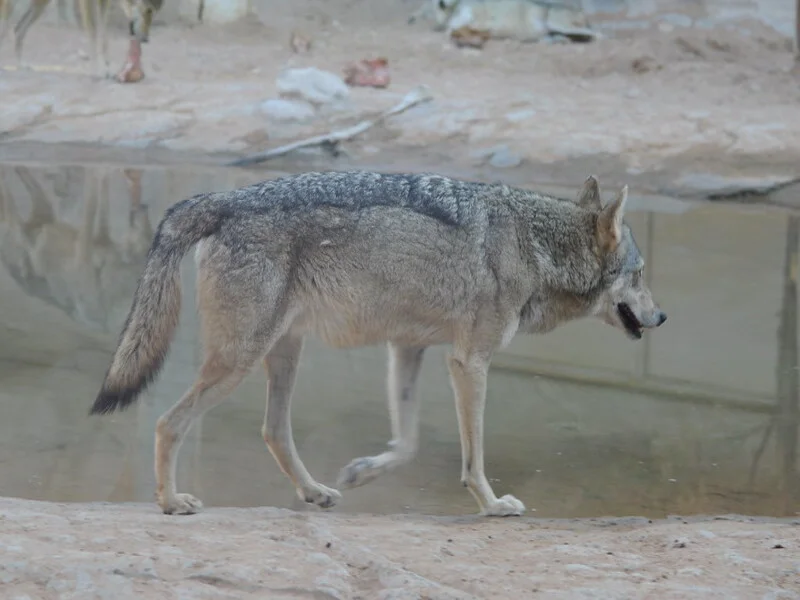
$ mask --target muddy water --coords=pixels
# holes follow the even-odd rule
[[[797,296],[798,219],[781,211],[738,206],[688,205],[666,200],[646,202],[634,197],[630,222],[648,262],[650,283],[670,318],[665,327],[636,344],[599,322],[579,322],[543,337],[521,337],[496,357],[489,384],[486,432],[487,468],[497,492],[517,494],[537,516],[663,515],[731,512],[785,516],[800,512],[797,458],[798,415]],[[183,263],[184,301],[180,328],[163,373],[151,390],[129,412],[104,418],[87,417],[126,313],[155,224],[169,204],[195,192],[229,188],[253,181],[257,175],[214,169],[31,168],[5,165],[0,178],[0,495],[59,501],[151,501],[153,494],[153,423],[189,386],[199,362],[191,255]],[[323,483],[333,483],[339,468],[354,458],[382,451],[390,433],[384,398],[384,349],[332,350],[311,339],[304,352],[296,393],[293,419],[298,449],[310,471]],[[273,505],[303,509],[259,437],[265,398],[265,375],[255,371],[236,391],[231,401],[209,413],[190,434],[179,458],[180,488],[200,496],[207,505]],[[455,415],[441,348],[428,354],[420,382],[423,405],[420,456],[412,464],[362,488],[349,490],[336,510],[392,513],[467,514],[476,510],[471,496],[459,485],[460,453]]]

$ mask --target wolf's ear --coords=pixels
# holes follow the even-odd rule
[[[597,233],[601,248],[603,248],[608,251],[613,251],[620,244],[622,237],[622,229],[624,213],[628,195],[628,187],[626,184],[620,192],[615,200],[602,209],[598,216],[597,225]]]
[[[577,202],[580,206],[591,209],[600,210],[601,208],[601,201],[598,180],[591,174],[584,183],[582,188],[579,193],[577,198]]]

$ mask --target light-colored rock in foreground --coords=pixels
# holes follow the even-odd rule
[[[521,598],[800,598],[800,526],[791,522],[742,518],[708,519],[688,523],[667,521],[650,524],[644,519],[557,521],[527,519],[433,518],[417,516],[387,516],[327,514],[268,508],[248,509],[212,508],[190,517],[167,517],[150,504],[60,504],[0,498],[0,597],[7,599],[51,599],[148,598],[215,599],[252,598],[286,599]]]

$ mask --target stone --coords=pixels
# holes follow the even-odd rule
[[[727,196],[745,192],[749,193],[766,194],[773,190],[787,185],[795,180],[792,176],[773,175],[753,176],[729,176],[710,173],[687,173],[675,180],[675,187],[683,190],[708,196]]]
[[[576,563],[566,564],[564,568],[567,572],[575,574],[593,574],[597,572],[596,569],[587,565]]]
[[[514,154],[506,144],[478,149],[470,153],[472,157],[482,162],[487,161],[492,166],[496,168],[512,168],[517,166],[522,163],[522,158],[515,153]]]
[[[505,119],[510,122],[515,123],[527,120],[536,115],[536,110],[532,109],[524,109],[510,112],[505,115]]]
[[[294,122],[307,121],[311,119],[315,116],[315,109],[310,103],[299,99],[293,99],[277,98],[267,100],[260,105],[259,110],[270,119],[279,122]]]
[[[777,540],[788,549],[797,548],[800,529],[781,522],[703,521],[695,524],[602,519],[558,521],[478,521],[416,516],[338,515],[334,513],[298,513],[270,508],[213,508],[191,518],[165,517],[149,503],[56,504],[0,497],[0,598],[38,600],[49,598],[113,600],[134,600],[141,597],[192,600],[229,600],[233,598],[351,598],[469,600],[480,598],[524,598],[537,596],[568,600],[573,598],[614,599],[647,595],[660,598],[797,598],[788,585],[797,572],[797,559],[791,550],[773,550]],[[681,563],[665,570],[664,545],[684,535],[699,541],[679,550]],[[442,558],[439,551],[445,543],[457,558]],[[716,536],[711,544],[697,530],[713,530]]]
[[[319,105],[340,102],[348,99],[350,95],[350,90],[341,77],[331,72],[310,67],[306,68],[285,69],[278,77],[276,83],[279,95],[283,97],[299,97],[313,104]]]
[[[671,13],[660,16],[660,20],[671,25],[675,27],[685,27],[683,28],[691,27],[693,23],[693,19],[687,15],[681,14]]]
[[[507,147],[503,147],[493,154],[489,160],[489,164],[494,167],[503,169],[516,167],[520,165],[523,159],[517,154],[512,152]]]

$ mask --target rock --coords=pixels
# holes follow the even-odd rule
[[[298,97],[317,105],[334,103],[348,99],[350,94],[350,90],[341,77],[333,73],[311,67],[307,68],[286,69],[278,77],[276,82],[279,94],[283,97]]]
[[[734,520],[649,524],[646,519],[543,521],[476,521],[434,517],[298,513],[276,508],[211,508],[190,518],[166,517],[150,503],[57,504],[0,497],[0,598],[12,600],[180,598],[184,600],[230,600],[234,598],[354,598],[463,600],[534,597],[611,599],[647,596],[661,598],[798,598],[792,586],[797,570],[796,548],[800,537],[800,528],[766,520],[741,523]],[[700,529],[715,532],[714,542],[700,541],[680,549],[680,563],[665,568],[664,545],[685,535],[695,540]],[[445,542],[457,560],[439,552]],[[771,549],[778,541],[789,550]],[[486,542],[488,530],[497,542]]]
[[[683,14],[671,13],[660,16],[660,20],[669,24],[674,27],[679,27],[686,28],[691,27],[693,23],[693,19],[689,16]]]
[[[185,127],[193,123],[195,118],[187,114],[158,110],[122,110],[103,114],[76,117],[69,119],[54,119],[40,125],[36,130],[35,134],[29,133],[19,136],[19,140],[33,139],[50,143],[58,143],[81,142],[86,140],[86,132],[90,127],[98,131],[98,143],[141,148],[166,138],[177,137]]]
[[[680,537],[674,539],[671,543],[672,548],[686,548],[689,543],[689,539],[686,537]]]
[[[567,572],[574,574],[594,574],[598,571],[596,569],[587,565],[576,563],[566,564],[564,568]]]
[[[699,529],[698,534],[706,539],[713,539],[717,537],[713,532],[706,530],[700,530]]]
[[[21,129],[40,120],[43,115],[47,115],[53,113],[53,104],[47,100],[40,101],[36,98],[30,98],[28,99],[21,99],[15,102],[5,100],[3,108],[0,112],[0,133],[5,133],[10,132],[16,129]]]
[[[471,153],[471,156],[481,161],[487,161],[492,166],[496,168],[512,168],[517,166],[522,163],[522,158],[518,155],[512,152],[506,144],[476,150]]]
[[[769,196],[769,201],[773,204],[795,208],[800,207],[800,179],[796,179],[788,183],[770,191]]]
[[[291,99],[277,98],[267,100],[260,105],[260,111],[272,120],[280,122],[291,122],[306,121],[312,119],[315,115],[314,107],[308,102],[297,99]]]
[[[695,110],[682,113],[682,117],[688,120],[695,121],[699,121],[707,119],[712,116],[711,115],[710,111],[704,110]]]
[[[593,15],[599,13],[624,14],[627,9],[627,4],[626,0],[584,0],[582,5],[584,11],[588,14]]]
[[[797,179],[791,176],[775,175],[751,176],[728,176],[709,173],[686,173],[675,181],[674,187],[684,193],[699,194],[710,198],[714,198],[747,195],[765,196],[776,192],[793,184]]]
[[[512,152],[506,147],[502,147],[492,155],[489,161],[490,165],[496,168],[513,168],[519,166],[523,159],[518,155]]]
[[[532,109],[523,109],[506,113],[505,119],[513,123],[524,121],[536,115],[536,110]]]
[[[735,143],[727,150],[731,153],[753,154],[769,152],[778,152],[785,151],[788,145],[785,134],[786,125],[779,121],[743,124],[735,127]]]

